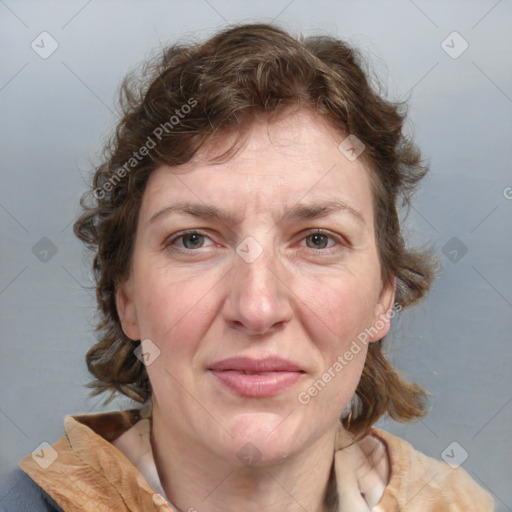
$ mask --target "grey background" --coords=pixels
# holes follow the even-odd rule
[[[512,422],[511,349],[512,161],[512,1],[378,1],[286,0],[239,2],[224,0],[158,1],[0,1],[1,64],[0,69],[1,161],[0,223],[2,228],[0,290],[1,326],[0,446],[1,452],[0,497],[17,482],[8,474],[20,459],[44,441],[53,443],[62,435],[64,415],[102,410],[101,398],[87,399],[85,353],[94,340],[94,293],[90,286],[89,261],[70,227],[78,211],[78,203],[105,136],[114,125],[116,91],[123,76],[158,47],[178,38],[203,38],[229,23],[274,20],[294,33],[337,35],[362,48],[393,98],[410,98],[410,126],[432,168],[406,221],[411,242],[434,244],[443,268],[428,299],[395,322],[390,346],[396,366],[432,392],[432,410],[425,420],[412,426],[383,421],[382,427],[409,440],[416,448],[437,459],[454,440],[469,454],[463,465],[473,478],[494,495],[497,511],[512,510],[511,428]],[[52,55],[43,60],[30,45],[45,30],[60,44]],[[448,55],[440,44],[455,30],[470,44],[457,59]],[[457,54],[463,43],[452,36],[443,44]],[[118,399],[110,408],[132,405]],[[465,454],[456,446],[455,457]]]

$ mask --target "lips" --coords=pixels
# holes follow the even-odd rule
[[[223,386],[241,396],[259,398],[275,396],[296,384],[305,372],[295,363],[281,358],[271,357],[260,359],[256,359],[245,357],[235,357],[226,359],[213,363],[208,369]]]
[[[262,359],[256,359],[245,357],[236,357],[226,359],[213,363],[210,367],[211,370],[216,371],[237,371],[254,373],[275,372],[283,371],[288,372],[302,371],[298,365],[290,361],[276,357],[269,357]]]

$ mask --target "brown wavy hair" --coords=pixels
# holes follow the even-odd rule
[[[411,251],[406,246],[400,229],[399,210],[410,203],[411,195],[427,169],[414,142],[404,134],[406,103],[388,101],[371,82],[370,75],[359,52],[344,42],[328,36],[294,38],[278,27],[266,24],[248,24],[225,29],[203,43],[169,46],[156,58],[146,62],[138,74],[128,74],[121,87],[120,100],[122,116],[103,154],[103,161],[94,174],[92,186],[81,198],[82,213],[74,225],[74,232],[94,253],[93,266],[100,319],[96,327],[99,340],[88,352],[86,358],[89,370],[95,378],[92,395],[110,391],[109,401],[118,392],[144,404],[152,394],[145,368],[134,353],[140,342],[129,339],[122,330],[115,302],[116,287],[129,275],[141,201],[148,178],[154,169],[163,164],[175,166],[188,162],[206,142],[234,133],[236,142],[216,160],[228,158],[241,147],[248,127],[262,114],[270,118],[300,108],[311,109],[343,134],[353,134],[365,144],[365,150],[360,157],[368,170],[373,189],[376,236],[383,282],[397,278],[395,302],[402,308],[415,303],[429,290],[435,271],[435,262],[430,251]],[[370,344],[363,372],[349,411],[341,420],[346,428],[360,437],[385,413],[399,421],[412,421],[426,415],[427,394],[419,385],[408,382],[396,372],[383,354],[383,339]]]

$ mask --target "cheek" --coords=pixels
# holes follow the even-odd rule
[[[308,406],[314,415],[321,414],[327,423],[337,421],[352,397],[358,385],[365,362],[367,351],[367,344],[359,342],[358,336],[371,321],[372,301],[369,293],[363,293],[362,287],[352,284],[348,287],[346,280],[343,286],[333,286],[320,293],[312,294],[303,310],[302,320],[309,337],[316,349],[317,359],[313,374],[302,389],[298,397],[299,402]]]
[[[172,353],[171,363],[178,360],[182,354],[193,353],[195,347],[204,333],[213,313],[212,299],[207,295],[211,287],[207,279],[180,278],[177,272],[164,271],[140,274],[137,312],[142,338],[148,338],[158,346],[162,353]]]
[[[150,365],[146,368],[151,385],[156,398],[164,397],[164,402],[170,401],[177,404],[181,402],[186,395],[183,394],[183,386],[187,387],[191,386],[191,379],[197,369],[195,363],[195,355],[211,321],[212,310],[205,298],[201,299],[192,289],[182,287],[179,295],[172,293],[154,293],[147,297],[142,309],[144,320],[141,334],[150,339],[159,349],[159,357]]]
[[[186,318],[187,307],[186,298],[190,296],[183,288],[186,283],[180,283],[171,276],[157,259],[141,249],[145,245],[141,240],[137,240],[133,264],[133,279],[134,285],[133,296],[135,304],[136,318],[141,340],[150,340],[147,346],[153,351],[152,363],[145,365],[153,393],[157,396],[171,392],[173,387],[168,385],[173,377],[177,378],[175,369],[170,367],[170,362],[177,363],[184,360],[184,355],[179,353],[183,350],[184,344],[180,342],[179,336],[173,336],[180,324],[180,319]],[[177,296],[176,290],[180,290],[180,301]]]
[[[316,334],[312,337],[321,348],[326,351],[326,355],[332,358],[333,353],[337,354],[345,349],[365,328],[371,324],[374,312],[374,298],[369,286],[365,285],[358,278],[345,276],[345,278],[336,280],[332,279],[327,281],[313,292],[309,291],[308,298],[303,304],[303,316],[306,320],[309,330]]]

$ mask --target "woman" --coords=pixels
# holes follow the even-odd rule
[[[142,409],[65,418],[66,434],[60,441],[26,457],[19,465],[30,478],[25,487],[50,510],[307,511],[493,511],[492,498],[461,469],[424,456],[404,441],[372,426],[384,413],[399,421],[415,421],[426,414],[426,391],[400,377],[383,356],[382,345],[395,313],[421,299],[428,290],[435,270],[432,256],[405,248],[397,211],[426,172],[416,146],[402,134],[404,115],[400,106],[384,100],[370,86],[356,51],[340,41],[325,36],[298,40],[270,25],[246,25],[227,29],[202,44],[170,47],[159,62],[146,65],[139,80],[129,76],[122,89],[123,116],[89,192],[82,200],[84,212],[75,225],[75,234],[95,252],[94,267],[101,320],[98,326],[99,342],[87,353],[87,364],[95,379],[95,392],[121,393],[145,405]]]

